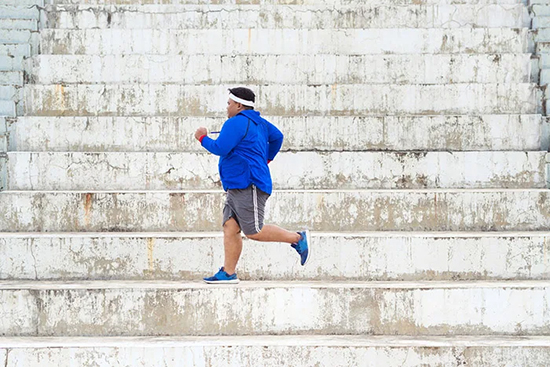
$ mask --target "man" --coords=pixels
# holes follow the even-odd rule
[[[205,283],[225,283],[234,284],[239,282],[236,272],[236,266],[242,251],[242,242],[241,231],[250,239],[266,242],[287,242],[300,254],[301,265],[306,265],[310,255],[308,244],[309,231],[291,232],[274,225],[263,225],[265,203],[272,192],[272,183],[268,163],[272,161],[280,150],[283,140],[283,134],[273,125],[261,117],[259,112],[254,110],[255,95],[249,88],[231,88],[227,105],[227,120],[224,124],[216,141],[207,136],[207,128],[201,127],[196,130],[195,138],[200,141],[203,147],[211,153],[220,156],[218,168],[223,187],[226,192],[226,200],[223,212],[223,224],[225,259],[223,267],[212,277],[204,278]]]

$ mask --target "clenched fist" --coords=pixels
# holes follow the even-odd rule
[[[198,140],[200,140],[201,137],[208,134],[208,130],[204,127],[200,127],[196,130],[195,134],[195,138]]]

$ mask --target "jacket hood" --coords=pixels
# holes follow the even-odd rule
[[[252,120],[257,124],[263,122],[264,119],[260,116],[260,112],[255,110],[244,110],[238,113],[241,114]]]

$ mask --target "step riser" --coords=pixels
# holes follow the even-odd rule
[[[540,91],[532,84],[457,84],[453,85],[380,85],[302,86],[252,86],[257,95],[258,109],[267,115],[300,115],[305,113],[345,115],[408,114],[448,114],[537,113],[540,102]],[[67,115],[138,116],[161,115],[198,116],[224,116],[227,103],[227,88],[222,86],[195,86],[144,84],[140,85],[29,85],[25,90],[25,114],[46,116]]]
[[[271,346],[200,346],[169,346],[116,347],[46,348],[23,348],[9,349],[9,363],[6,367],[25,367],[39,365],[45,367],[68,367],[92,363],[99,366],[112,367],[141,366],[176,366],[185,361],[186,365],[192,366],[281,367],[285,365],[283,361],[292,361],[292,367],[316,366],[321,367],[338,367],[361,366],[367,361],[369,366],[401,367],[417,367],[421,366],[444,367],[459,363],[474,367],[512,366],[519,367],[546,367],[550,356],[549,348],[539,347],[388,347],[383,346],[373,347]],[[6,349],[1,349],[0,358],[5,359]]]
[[[33,31],[37,31],[38,29],[37,20],[25,19],[3,19],[0,25],[0,29],[26,30]]]
[[[42,55],[34,59],[31,78],[38,84],[93,83],[167,83],[198,84],[240,83],[283,84],[350,84],[354,83],[369,84],[399,83],[414,84],[481,83],[497,83],[530,82],[531,63],[529,54],[506,55],[397,55],[343,56],[329,55],[307,56],[211,56],[204,55],[188,56],[167,56],[139,55],[122,57],[110,56],[64,56]]]
[[[543,150],[542,130],[546,123],[537,115],[495,115],[491,116],[476,116],[360,117],[294,117],[266,116],[269,120],[286,133],[283,150],[306,150],[314,148],[321,151],[326,150],[425,150],[429,151],[454,150],[517,150],[524,151]],[[193,135],[198,126],[204,126],[213,131],[219,130],[224,119],[193,117],[189,118],[165,117],[138,118],[110,117],[19,117],[11,127],[9,146],[11,151],[166,151],[174,152],[181,151],[203,152],[203,148],[198,144]]]
[[[371,231],[388,230],[411,231],[429,231],[550,230],[550,195],[547,191],[461,192],[370,191],[348,192],[276,192],[268,203],[266,223],[274,223],[289,229],[307,228],[317,231]],[[220,231],[222,212],[225,196],[222,192],[203,193],[198,192],[92,193],[80,193],[2,192],[0,196],[0,231],[56,231],[147,231]]]
[[[333,28],[342,29],[355,28],[416,28],[503,27],[516,28],[529,27],[530,19],[527,8],[521,4],[511,7],[503,7],[499,5],[480,6],[424,5],[402,6],[366,7],[360,5],[328,10],[326,6],[316,7],[255,7],[234,5],[230,8],[222,5],[213,5],[198,8],[168,6],[89,8],[68,6],[48,7],[47,20],[47,27],[65,29],[108,28],[141,29],[145,28],[166,29],[224,29],[253,28],[326,29]]]
[[[32,32],[27,30],[0,29],[0,42],[5,43],[27,43],[31,42],[31,36]]]
[[[380,153],[376,152],[330,153],[304,152],[300,153],[280,153],[270,166],[274,186],[278,189],[393,189],[450,188],[546,188],[546,152],[514,152],[396,153]],[[7,158],[8,190],[154,190],[217,189],[221,187],[218,172],[218,157],[210,154],[176,153],[10,153]]]
[[[32,19],[39,20],[39,10],[35,7],[25,4],[20,4],[24,6],[17,6],[5,5],[2,3],[0,3],[0,19]]]
[[[0,116],[2,116],[15,117],[16,107],[14,101],[0,100]]]
[[[74,4],[79,5],[83,4],[116,5],[116,4],[125,5],[160,4],[193,4],[208,5],[212,4],[212,0],[46,0],[46,4]],[[263,5],[342,5],[347,6],[357,4],[357,0],[261,0],[241,0],[238,4]],[[423,4],[455,4],[459,5],[464,4],[507,4],[516,5],[519,3],[526,3],[525,0],[424,0]],[[389,0],[384,3],[388,5],[417,5],[419,0]],[[370,5],[368,6],[380,5],[379,0],[363,0],[360,5]],[[234,5],[236,0],[216,0],[216,4],[225,5]]]
[[[28,44],[16,44],[12,45],[0,44],[0,55],[3,56],[7,56],[26,57],[30,56],[31,52],[31,46]]]
[[[368,54],[405,53],[526,53],[532,47],[527,29],[434,29],[430,30],[418,29],[393,29],[337,30],[242,29],[232,30],[103,30],[92,29],[84,30],[45,30],[41,32],[41,50],[43,54],[180,54],[188,55],[201,54],[268,54],[311,54],[336,53],[346,55]]]
[[[22,56],[0,56],[0,71],[22,71],[24,68],[24,61]]]
[[[533,19],[533,29],[550,28],[550,17],[548,16],[544,16],[546,17],[538,17]]]
[[[3,85],[9,85],[22,86],[23,84],[23,73],[14,71],[12,72],[6,72],[0,71],[0,84]]]
[[[22,95],[22,93],[21,89],[15,86],[11,85],[0,85],[0,99],[5,100],[18,100],[21,98],[18,96]]]
[[[532,10],[533,14],[538,17],[539,16],[550,16],[550,5],[549,7],[547,3],[546,5],[533,5]]]
[[[1,290],[0,295],[3,307],[0,311],[0,333],[9,336],[58,336],[85,335],[90,336],[187,335],[338,334],[413,335],[481,335],[494,334],[537,335],[550,333],[549,308],[550,288],[399,289],[375,288],[311,288],[306,286],[267,288],[213,287],[208,288],[154,289],[113,289]]]
[[[244,250],[237,269],[240,280],[379,280],[383,281],[533,279],[548,279],[550,275],[548,256],[550,243],[547,236],[519,237],[475,237],[431,236],[393,237],[373,236],[319,236],[315,234],[311,238],[312,257],[305,268],[299,265],[297,253],[286,244],[264,243],[244,240]],[[136,280],[145,279],[200,280],[223,264],[223,248],[221,236],[211,237],[138,238],[102,237],[73,237],[23,238],[3,237],[0,241],[0,258],[4,259],[0,273],[0,279],[43,279],[65,280],[88,279],[119,279]]]

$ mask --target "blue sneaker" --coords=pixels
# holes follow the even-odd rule
[[[230,275],[225,272],[223,267],[221,267],[219,271],[213,276],[205,278],[203,278],[204,282],[208,283],[209,284],[237,284],[241,281],[237,278],[237,273]]]
[[[297,233],[301,235],[301,239],[296,243],[294,244],[291,244],[291,248],[292,247],[297,251],[301,258],[301,265],[304,266],[308,261],[311,253],[308,245],[309,231],[307,230],[305,231],[299,232]]]

